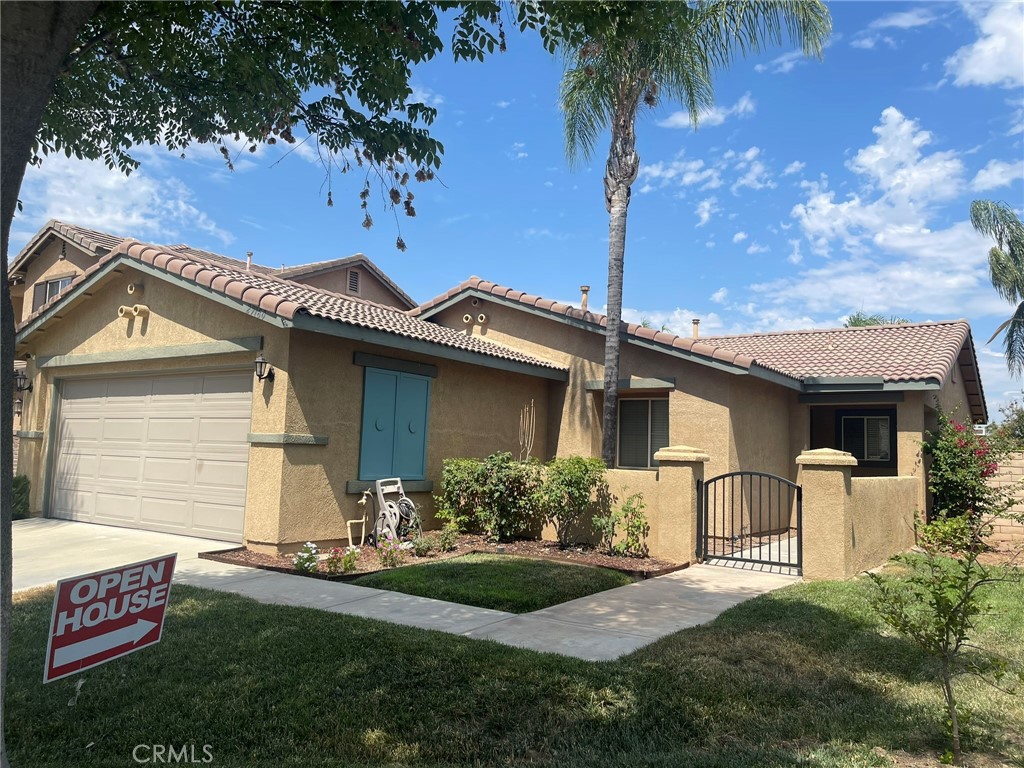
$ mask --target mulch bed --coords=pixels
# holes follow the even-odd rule
[[[685,568],[687,565],[651,558],[632,558],[603,554],[588,546],[582,546],[560,549],[557,542],[529,540],[517,541],[494,545],[478,535],[463,534],[458,537],[455,550],[448,552],[433,552],[425,558],[416,557],[411,551],[407,551],[402,565],[417,565],[449,559],[473,553],[514,555],[520,557],[550,560],[584,566],[609,568],[639,579],[649,578]],[[295,574],[291,555],[266,555],[240,547],[234,549],[200,553],[200,558],[231,564]],[[376,549],[369,546],[362,546],[355,572],[342,575],[329,575],[321,559],[318,573],[299,574],[322,579],[346,581],[383,570]]]

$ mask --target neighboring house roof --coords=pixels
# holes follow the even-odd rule
[[[782,378],[779,383],[795,383],[802,392],[831,392],[882,389],[941,389],[958,364],[962,374],[973,419],[987,421],[987,411],[969,324],[964,320],[943,322],[693,338],[622,323],[622,332],[626,341],[676,354],[681,353],[697,362],[718,363],[757,375],[770,371]],[[485,298],[595,331],[608,327],[606,317],[473,277],[411,312],[426,319],[470,295]]]
[[[23,271],[34,252],[52,236],[57,236],[70,242],[98,257],[110,252],[123,241],[123,237],[51,219],[29,241],[10,264],[9,273],[12,277]]]
[[[404,303],[409,310],[417,306],[416,302],[369,259],[364,255],[359,253],[348,257],[293,266],[274,271],[274,274],[282,278],[291,279],[299,277],[307,277],[317,274],[351,266],[362,266],[373,274]]]
[[[246,262],[227,256],[192,247],[186,244],[177,244],[175,245],[165,246],[168,250],[194,257],[230,268],[246,270],[247,266]],[[264,274],[275,274],[275,269],[253,263],[249,267],[249,271]]]
[[[22,342],[70,301],[122,262],[198,289],[259,310],[277,319],[279,325],[351,338],[487,366],[510,369],[559,380],[567,379],[566,370],[560,366],[437,324],[424,322],[403,311],[355,297],[336,294],[271,275],[231,268],[196,255],[128,239],[80,275],[60,294],[27,318],[19,329],[17,341]]]

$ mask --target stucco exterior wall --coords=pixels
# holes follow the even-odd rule
[[[83,272],[95,262],[95,257],[56,237],[52,242],[43,249],[30,263],[26,272],[21,316],[16,316],[16,321],[20,322],[32,314],[33,286],[39,282],[69,277],[75,277]],[[65,248],[65,258],[61,260],[60,255],[62,244]]]
[[[695,446],[711,456],[706,472],[710,476],[738,469],[763,469],[763,465],[789,478],[793,473],[789,430],[794,396],[781,386],[744,375],[737,375],[624,342],[621,347],[620,378],[675,378],[675,388],[668,391],[620,391],[620,397],[669,397],[669,443]],[[565,366],[570,370],[569,382],[560,390],[554,387],[548,428],[551,456],[600,456],[602,393],[586,391],[587,380],[603,380],[604,342],[602,334],[484,300],[465,299],[433,316],[434,321]],[[484,323],[477,321],[481,312],[487,317]],[[473,320],[467,324],[463,318],[467,313]]]
[[[866,478],[853,477],[851,481],[849,517],[849,563],[847,573],[851,575],[874,568],[884,563],[894,555],[907,550],[914,545],[914,518],[918,500],[918,479],[911,477]]]
[[[437,487],[445,457],[483,457],[501,450],[518,455],[519,418],[522,407],[533,400],[538,427],[532,455],[542,457],[547,453],[546,437],[541,427],[547,418],[548,380],[394,350],[388,350],[347,340],[296,331],[292,335],[288,365],[291,374],[286,390],[276,390],[273,397],[285,400],[285,432],[327,436],[327,445],[285,445],[266,448],[282,455],[279,530],[274,538],[258,540],[251,536],[251,546],[290,551],[310,539],[325,544],[348,543],[347,521],[360,521],[365,512],[358,504],[361,495],[346,493],[347,482],[359,480],[359,444],[362,415],[364,367],[353,362],[354,353],[361,352],[437,366],[437,377],[431,380],[426,475]],[[434,527],[432,493],[409,493],[421,509],[426,527]]]
[[[288,278],[297,282],[346,296],[355,296],[371,301],[405,310],[406,306],[399,300],[391,290],[383,285],[375,275],[364,268],[359,266],[344,267],[313,275]],[[358,271],[360,291],[356,294],[351,294],[348,289],[348,274],[350,270]]]

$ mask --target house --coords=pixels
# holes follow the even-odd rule
[[[519,413],[532,402],[537,416],[533,456],[600,455],[604,316],[576,308],[474,278],[419,306],[363,256],[278,270],[183,246],[157,246],[52,221],[16,259],[24,302],[16,349],[31,382],[23,417],[20,465],[33,481],[32,510],[39,514],[243,541],[261,552],[292,551],[308,540],[331,544],[362,538],[363,514],[358,495],[376,479],[399,474],[427,515],[443,458],[518,451]],[[816,488],[813,504],[842,508],[829,516],[840,553],[840,575],[906,547],[914,512],[927,504],[922,442],[940,407],[974,423],[988,419],[969,325],[961,321],[699,338],[623,324],[617,462],[609,474],[613,493],[642,492],[648,501],[653,555],[692,560],[716,503],[734,505],[721,537],[751,550],[757,540],[801,541],[799,482]],[[758,478],[713,498],[702,496],[717,478],[741,472]],[[62,262],[74,262],[75,275],[51,291]],[[255,356],[273,369],[273,377],[256,377]],[[835,559],[822,544],[813,555],[825,563]]]
[[[401,475],[416,501],[427,504],[444,456],[486,454],[496,449],[496,435],[517,435],[521,404],[536,401],[538,418],[545,421],[548,381],[565,381],[568,373],[558,365],[411,316],[401,309],[354,295],[351,263],[342,264],[341,294],[278,276],[277,271],[182,246],[168,247],[102,237],[98,233],[52,221],[17,259],[25,299],[46,293],[43,304],[24,306],[15,349],[28,379],[20,436],[20,470],[32,480],[31,509],[35,514],[239,541],[266,552],[293,548],[308,540],[342,543],[362,514],[358,496],[376,478]],[[380,280],[374,296],[409,304],[391,280]],[[361,256],[358,290],[365,291],[380,272]],[[320,265],[294,277],[324,280],[337,265]],[[258,354],[273,370],[262,381],[253,374]],[[66,270],[68,282],[50,293],[50,283]],[[546,442],[538,438],[536,452],[546,456]]]

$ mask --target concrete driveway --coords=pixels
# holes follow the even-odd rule
[[[178,552],[177,571],[191,561],[198,561],[198,552],[236,547],[235,543],[63,520],[34,518],[13,522],[13,590],[17,591],[54,583],[62,578],[83,574],[174,552]]]

